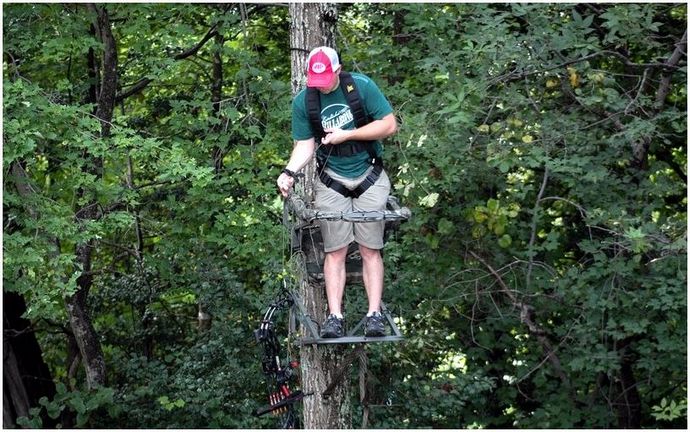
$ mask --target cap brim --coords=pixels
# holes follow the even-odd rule
[[[333,83],[335,77],[335,73],[322,73],[320,74],[308,74],[307,79],[307,87],[326,87]]]

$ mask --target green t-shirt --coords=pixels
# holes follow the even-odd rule
[[[340,86],[330,94],[320,94],[322,124],[324,128],[338,127],[345,130],[355,129],[354,118]],[[374,82],[365,75],[357,73],[351,73],[366,112],[372,120],[379,120],[393,112],[391,105]],[[338,174],[348,178],[355,178],[363,175],[370,166],[368,152],[361,152],[348,157],[329,156],[326,163],[328,167]],[[315,137],[309,121],[305,102],[306,88],[296,95],[292,103],[292,135],[294,140],[304,140]],[[381,141],[375,141],[376,153],[380,158],[384,150]]]

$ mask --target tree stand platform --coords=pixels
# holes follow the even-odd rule
[[[300,345],[341,344],[382,342],[396,342],[404,340],[404,337],[395,323],[387,307],[382,302],[381,309],[381,313],[385,318],[391,333],[390,335],[379,337],[367,337],[362,334],[362,330],[366,320],[366,316],[361,319],[358,324],[349,331],[345,336],[337,338],[322,338],[319,333],[318,326],[315,322],[312,317],[307,314],[304,308],[302,300],[297,293],[292,292],[292,307],[291,305],[289,328],[290,334],[297,334],[297,320],[302,324],[307,334],[296,342]]]

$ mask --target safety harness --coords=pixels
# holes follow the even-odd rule
[[[371,186],[376,182],[383,170],[383,163],[380,157],[376,155],[375,141],[349,141],[336,145],[322,146],[321,141],[325,134],[321,120],[321,109],[320,92],[315,88],[307,88],[305,100],[307,115],[318,146],[317,155],[317,168],[321,182],[328,187],[346,197],[358,198]],[[363,152],[367,152],[373,168],[364,180],[354,189],[349,189],[344,185],[327,174],[324,169],[329,156],[347,157]],[[359,129],[372,121],[365,111],[358,91],[351,74],[341,71],[339,75],[341,88],[354,119],[355,127]]]

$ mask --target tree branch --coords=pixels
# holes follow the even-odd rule
[[[674,51],[664,64],[670,67],[676,67],[682,56],[686,54],[687,42],[687,29],[677,44]],[[667,73],[662,74],[661,82],[656,95],[656,103],[657,109],[662,107],[670,89],[671,74]]]
[[[177,60],[181,60],[191,56],[195,54],[203,47],[205,43],[218,34],[217,29],[218,24],[216,23],[210,28],[206,34],[196,45],[185,51],[174,56],[173,58]]]
[[[143,78],[133,85],[125,92],[121,93],[116,96],[116,102],[120,102],[128,97],[138,93],[150,84],[152,80],[148,78]]]
[[[180,60],[185,59],[194,55],[212,38],[218,34],[217,28],[218,24],[216,23],[211,27],[200,41],[192,47],[184,51],[173,56],[174,60]],[[146,88],[153,80],[149,78],[142,78],[126,91],[116,96],[116,102],[120,102],[125,99],[140,92]]]
[[[664,65],[671,69],[665,69],[662,73],[661,81],[656,95],[655,106],[656,112],[660,111],[670,90],[671,76],[669,70],[678,69],[677,65],[685,53],[687,44],[687,29],[677,44],[674,51],[664,64]],[[649,150],[651,143],[651,137],[647,135],[642,137],[633,143],[633,155],[632,164],[641,170],[646,169]]]
[[[526,278],[526,285],[528,289],[531,284],[531,276],[534,259],[533,249],[536,239],[538,218],[537,213],[548,182],[549,174],[548,166],[545,166],[542,183],[534,206],[532,211],[531,232],[530,239],[528,247],[529,261]]]
[[[570,387],[569,380],[562,367],[559,359],[546,335],[546,331],[537,324],[534,319],[534,307],[520,301],[504,282],[500,274],[487,262],[477,254],[470,250],[469,253],[482,264],[486,267],[496,280],[515,307],[519,308],[520,312],[520,319],[527,327],[530,333],[536,336],[554,370],[557,375],[566,386]]]
[[[218,29],[219,23],[212,25],[212,26],[198,43],[186,50],[173,56],[174,60],[181,60],[186,59],[194,55],[211,39],[219,34]],[[138,93],[148,86],[153,80],[148,78],[142,78],[127,91],[117,96],[116,101],[120,102],[128,97]],[[251,13],[259,11],[267,7],[269,5],[255,5],[254,7],[247,9],[247,16]],[[222,14],[225,14],[231,7],[230,3],[223,8]]]
[[[616,57],[626,66],[639,69],[661,69],[665,71],[673,71],[679,68],[675,63],[666,62],[662,63],[637,63],[633,62],[623,54],[619,52],[610,50],[604,50],[575,59],[564,61],[558,65],[550,66],[536,70],[519,73],[514,69],[509,72],[496,78],[490,83],[489,87],[499,83],[507,83],[523,79],[529,76],[563,68],[578,63],[590,60],[602,56],[608,55]],[[685,41],[685,35],[682,40]]]

